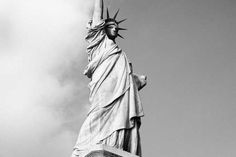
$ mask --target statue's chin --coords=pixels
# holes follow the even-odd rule
[[[118,36],[112,35],[108,35],[108,38],[112,40],[116,40],[114,39]]]

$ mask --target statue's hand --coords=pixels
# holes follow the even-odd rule
[[[138,89],[139,90],[141,90],[145,85],[146,87],[147,81],[147,76],[143,75],[141,75],[133,74],[133,77]]]

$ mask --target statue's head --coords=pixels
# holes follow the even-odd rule
[[[119,36],[119,37],[124,38],[118,33],[120,29],[121,30],[127,30],[123,28],[121,28],[119,26],[119,24],[124,21],[127,19],[125,19],[120,21],[116,21],[116,18],[118,14],[119,10],[116,13],[113,18],[110,18],[108,8],[107,10],[107,19],[105,21],[105,30],[107,35],[109,39],[114,40],[115,40],[115,38]]]
[[[107,19],[106,21],[105,30],[108,37],[108,38],[114,40],[118,35],[118,33],[119,29],[118,31],[119,26],[116,22],[115,20],[111,19]]]

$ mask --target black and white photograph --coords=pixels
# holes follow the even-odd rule
[[[0,157],[236,157],[236,152],[236,0],[230,0],[0,0]]]

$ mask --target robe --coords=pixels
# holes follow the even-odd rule
[[[88,86],[90,90],[89,99],[90,105],[90,109],[80,131],[74,150],[74,156],[80,152],[98,144],[103,144],[130,152],[137,155],[141,156],[141,150],[139,132],[139,128],[141,123],[140,118],[144,115],[143,110],[138,92],[137,86],[136,86],[129,61],[125,53],[118,46],[114,41],[109,39],[104,30],[105,23],[103,20],[94,27],[90,27],[86,39],[89,43],[87,50],[89,63],[84,72],[91,80]]]

